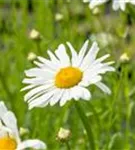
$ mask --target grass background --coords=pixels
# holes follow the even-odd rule
[[[23,97],[25,93],[20,91],[20,89],[25,86],[21,83],[24,77],[24,70],[28,69],[34,66],[32,62],[27,59],[30,52],[33,52],[37,55],[48,57],[46,53],[47,49],[55,50],[60,43],[66,43],[66,41],[70,41],[78,52],[85,39],[90,39],[90,45],[96,39],[100,47],[99,57],[109,52],[111,56],[110,60],[115,60],[116,73],[109,73],[104,76],[104,82],[109,86],[112,91],[110,96],[104,94],[94,86],[89,87],[93,96],[90,102],[80,101],[80,103],[84,109],[90,123],[93,132],[95,145],[97,150],[125,150],[134,149],[135,145],[135,74],[134,67],[135,69],[135,17],[134,6],[128,5],[125,12],[120,11],[114,12],[111,7],[111,4],[101,5],[98,10],[91,11],[88,6],[88,3],[84,3],[80,0],[68,1],[70,0],[35,0],[31,1],[25,0],[0,0],[0,99],[4,101],[9,109],[13,111],[17,117],[19,127],[29,128],[29,134],[25,134],[21,139],[34,138],[38,138],[46,142],[49,150],[66,150],[67,148],[65,144],[63,144],[56,140],[56,136],[59,129],[63,127],[71,130],[72,135],[69,141],[69,144],[72,150],[88,150],[90,149],[85,129],[79,117],[72,101],[68,102],[64,107],[59,107],[58,104],[52,107],[48,106],[44,108],[36,108],[30,111],[28,111],[27,103],[24,103]],[[29,33],[33,28],[39,31],[43,38],[40,43],[40,52],[35,41],[29,39]],[[126,63],[122,64],[119,58],[125,52],[129,55],[130,61]],[[56,20],[56,14],[59,13],[63,15],[63,19],[59,20]]]

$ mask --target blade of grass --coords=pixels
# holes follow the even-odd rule
[[[88,118],[85,114],[83,110],[83,109],[79,103],[79,102],[74,101],[75,106],[79,116],[82,122],[87,133],[88,138],[91,149],[91,150],[95,150],[95,147],[94,136],[92,132],[91,126],[89,122]]]

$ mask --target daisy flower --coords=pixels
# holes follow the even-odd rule
[[[95,8],[95,7],[104,3],[108,1],[109,0],[89,0],[90,4],[89,5],[91,9]]]
[[[120,10],[125,11],[126,5],[126,3],[130,3],[135,5],[135,0],[112,0],[113,2],[112,7],[114,11],[115,9],[115,11],[119,9],[122,9]],[[93,9],[93,8],[106,2],[110,0],[90,0],[90,8]]]
[[[46,145],[41,141],[36,139],[32,140],[27,140],[22,142],[19,136],[19,132],[17,126],[17,121],[15,115],[10,111],[8,111],[4,103],[2,102],[0,102],[0,150],[25,150],[26,148],[41,149],[39,150],[47,148],[46,147]]]
[[[110,56],[108,54],[100,58],[96,59],[97,54],[99,50],[98,46],[96,42],[93,43],[90,49],[88,49],[88,45],[89,41],[87,40],[82,47],[79,53],[78,54],[72,45],[68,42],[67,43],[71,53],[71,57],[67,54],[65,46],[61,43],[53,54],[50,50],[47,51],[50,58],[51,59],[47,59],[42,57],[37,57],[38,61],[33,62],[38,66],[36,67],[25,71],[26,76],[28,77],[23,80],[23,84],[27,84],[28,85],[21,90],[29,90],[29,92],[25,95],[24,100],[28,102],[30,110],[34,107],[43,107],[49,104],[52,106],[58,102],[60,103],[60,106],[63,106],[67,101],[72,99],[77,100],[82,99],[86,100],[90,100],[91,96],[91,94],[87,87],[93,84],[94,84],[98,87],[104,92],[110,94],[111,92],[107,86],[103,83],[101,82],[102,78],[101,75],[107,72],[108,71],[114,71],[114,68],[109,65],[113,63],[114,62],[109,62],[105,63],[101,62]]]

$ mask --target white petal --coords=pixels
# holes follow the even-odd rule
[[[104,84],[101,82],[99,82],[95,84],[97,86],[104,92],[108,94],[111,94],[111,92],[109,88]]]
[[[76,100],[80,100],[79,99],[80,96],[77,96],[81,94],[82,93],[78,92],[78,86],[74,86],[76,87],[71,88],[71,92],[70,93],[72,98]]]
[[[47,70],[45,71],[43,70],[40,72],[37,71],[37,77],[29,78],[25,78],[22,82],[26,84],[42,84],[48,80],[53,80],[55,76],[53,73]],[[35,76],[34,72],[33,75],[32,74],[31,69],[27,71],[25,71],[26,75],[32,76]]]
[[[118,4],[114,3],[113,4],[112,8],[113,6],[113,10],[115,10],[115,11],[119,9],[120,7]]]
[[[89,78],[92,76],[100,74],[103,74],[108,71],[115,71],[114,67],[108,65],[113,62],[108,62],[106,63],[96,63],[89,66],[84,72],[84,77],[87,76],[89,76]]]
[[[18,145],[17,150],[23,150],[27,148],[40,149],[38,150],[45,149],[46,149],[46,144],[43,142],[39,140],[35,139],[31,140],[27,140],[22,142]]]
[[[56,91],[50,100],[50,105],[52,106],[56,104],[61,98],[63,94],[64,90],[65,89],[57,89]]]
[[[43,84],[46,80],[43,78],[25,78],[22,82],[22,83],[27,84]]]
[[[70,101],[70,94],[68,89],[64,90],[64,92],[60,101],[60,106],[63,106],[69,99]]]
[[[38,68],[33,68],[25,71],[26,76],[31,77],[44,77],[45,78],[49,76],[50,78],[50,76],[53,77],[54,76],[54,72],[53,72],[50,70]]]
[[[52,91],[46,93],[39,97],[29,103],[29,109],[32,109],[34,107],[38,107],[38,106],[47,102],[48,102],[48,101],[54,94],[56,90],[55,88],[54,90],[50,90]]]
[[[70,66],[70,60],[68,54],[66,52],[65,46],[62,44],[60,44],[58,48],[55,52],[56,55],[59,59],[63,67]]]
[[[121,0],[123,1],[118,0],[120,1],[116,0],[113,0],[113,6],[112,6],[115,11],[119,9],[119,8],[124,11],[125,9],[125,5],[126,5],[125,1]]]
[[[77,53],[73,47],[70,42],[67,42],[67,44],[71,52],[72,57],[71,58],[71,62],[72,66],[77,66],[78,57]]]
[[[53,84],[46,84],[35,88],[30,91],[24,96],[24,100],[26,101],[35,95],[42,91],[45,91],[49,88],[53,86]]]
[[[21,89],[21,91],[23,91],[31,89],[40,85],[41,84],[35,83],[37,84],[31,84]],[[44,85],[47,84],[54,84],[54,80],[48,80],[43,83]]]
[[[103,66],[99,71],[100,74],[104,74],[106,72],[114,72],[115,70],[115,68],[110,66]]]
[[[48,50],[47,52],[50,58],[53,63],[56,63],[60,65],[60,62],[52,52]]]
[[[45,90],[43,90],[41,91],[36,94],[26,101],[29,103],[44,95],[47,93],[48,93],[53,90],[54,90],[55,87],[53,86]]]
[[[98,46],[96,42],[95,41],[92,45],[92,46],[85,57],[84,58],[82,63],[80,67],[83,71],[90,66],[90,63],[91,65],[94,60],[95,62],[95,59],[99,50]]]
[[[13,133],[11,129],[7,128],[7,127],[2,125],[1,127],[0,125],[0,138],[7,136],[12,136],[13,138]]]
[[[94,75],[90,77],[88,76],[84,77],[80,83],[79,84],[80,86],[87,87],[92,84],[94,84],[102,80],[102,77],[99,75]]]
[[[81,49],[78,56],[78,62],[77,66],[81,66],[80,65],[82,62],[86,53],[88,46],[89,41],[87,40],[86,40]]]
[[[111,61],[103,64],[107,65],[111,65],[115,63],[114,61]]]
[[[52,90],[54,90],[55,87],[52,87],[44,91],[42,91],[38,93],[29,99],[27,102],[30,103],[33,101],[37,101],[36,100],[44,95],[46,95],[48,93]],[[46,101],[47,101],[47,100],[46,99]],[[43,100],[43,102],[44,102],[44,101]]]
[[[134,5],[135,5],[135,0],[129,0],[130,3]]]
[[[40,57],[37,57],[39,60],[40,61],[43,63],[44,63],[44,67],[45,67],[52,70],[53,71],[55,71],[59,69],[59,64],[53,63],[53,62],[48,60],[44,58],[39,56]]]
[[[40,67],[40,68],[44,66],[44,64],[36,61],[34,61],[34,64],[39,67]]]
[[[10,111],[9,111],[3,116],[2,120],[6,127],[8,127],[10,129],[12,129],[10,130],[14,133],[14,137],[15,136],[17,141],[19,142],[20,141],[19,134],[17,126],[17,121],[15,115]]]
[[[4,102],[1,101],[0,104],[0,120],[4,115],[5,114],[6,114],[8,110],[7,109],[4,103]]]
[[[51,99],[47,99],[47,100],[41,102],[37,105],[33,104],[34,105],[29,105],[29,110],[30,110],[35,107],[38,107],[42,108],[48,105],[50,100]]]
[[[95,8],[96,6],[101,5],[101,4],[106,2],[107,1],[109,0],[90,0],[90,5],[89,5],[91,9]]]
[[[125,11],[126,5],[126,3],[124,2],[121,3],[120,1],[120,7],[122,11]]]
[[[0,129],[0,138],[6,137],[8,132],[9,131],[6,131],[2,129]]]
[[[70,90],[72,90],[71,93],[72,97],[76,100],[79,100],[81,98],[85,100],[89,100],[91,96],[90,92],[85,88],[80,86],[75,86],[77,87],[74,87]]]
[[[32,85],[29,85],[21,89],[21,91],[23,91],[34,88],[34,87],[38,85],[34,84],[30,84]]]
[[[89,90],[85,88],[81,87],[83,93],[83,97],[81,97],[85,100],[90,100],[91,96],[91,94]]]
[[[95,63],[99,62],[98,63],[103,61],[109,57],[110,57],[110,54],[107,54],[95,60]]]

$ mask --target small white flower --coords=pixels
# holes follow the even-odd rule
[[[34,63],[38,66],[35,68],[33,68],[25,71],[26,76],[29,77],[23,80],[23,84],[24,83],[29,85],[25,87],[21,90],[31,90],[25,95],[24,100],[28,102],[30,110],[34,107],[43,107],[49,104],[52,106],[58,102],[60,102],[60,106],[63,106],[67,101],[72,99],[79,100],[79,99],[90,100],[91,96],[90,92],[86,87],[90,86],[90,85],[94,84],[100,88],[100,89],[106,93],[110,94],[111,92],[107,86],[101,82],[102,78],[101,75],[107,72],[108,71],[114,71],[115,69],[109,65],[113,63],[114,62],[109,62],[105,63],[101,62],[103,61],[111,55],[108,54],[100,58],[96,59],[97,54],[99,50],[98,46],[96,42],[93,43],[91,48],[89,50],[88,47],[88,43],[89,41],[87,40],[82,47],[79,53],[79,55],[68,41],[67,44],[71,52],[71,60],[70,58],[66,51],[65,45],[61,44],[60,44],[54,55],[52,52],[48,50],[48,54],[50,58],[50,60],[46,59],[42,57],[37,57],[39,61],[39,62],[35,61]]]
[[[135,0],[112,0],[113,2],[112,7],[114,11],[115,9],[115,11],[119,9],[122,9],[120,10],[125,11],[126,5],[126,3],[130,3],[135,5]],[[110,0],[90,0],[90,8],[93,9],[93,8],[106,2]]]
[[[0,150],[25,150],[26,148],[41,149],[39,150],[47,148],[46,147],[46,145],[41,141],[37,139],[31,140],[21,141],[19,134],[19,132],[17,126],[17,121],[15,115],[14,116],[13,112],[7,110],[7,109],[4,103],[2,102],[0,102],[0,123],[1,121],[0,130]]]

